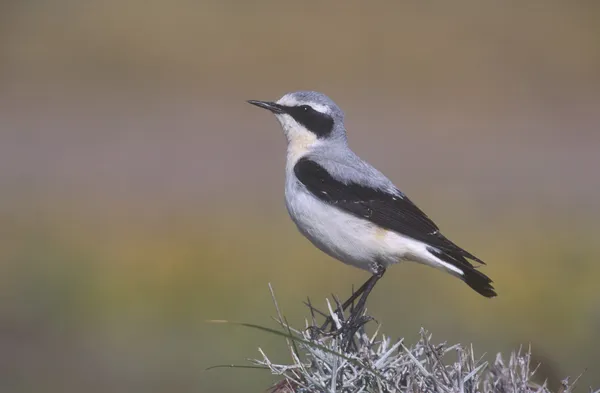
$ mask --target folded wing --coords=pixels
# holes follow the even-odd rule
[[[301,183],[317,198],[351,214],[369,221],[379,226],[419,241],[438,249],[452,258],[456,259],[456,263],[472,266],[465,258],[471,259],[483,264],[484,262],[470,253],[456,245],[441,234],[436,224],[407,197],[397,189],[392,192],[336,179],[322,166],[309,158],[305,157],[298,161],[294,168],[295,174]]]

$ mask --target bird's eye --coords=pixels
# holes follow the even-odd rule
[[[308,112],[311,108],[310,106],[306,105],[302,105],[301,108],[304,112]]]

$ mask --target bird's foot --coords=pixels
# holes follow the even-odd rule
[[[358,347],[356,343],[357,338],[359,341],[364,332],[364,326],[371,321],[375,319],[371,317],[364,315],[360,315],[355,318],[352,318],[345,322],[343,326],[336,332],[338,336],[342,338],[342,348],[347,352],[356,352]]]
[[[353,309],[347,319],[344,318],[344,314],[340,312],[336,313],[336,317],[335,322],[332,316],[327,317],[325,322],[321,327],[314,325],[307,328],[312,338],[323,337],[331,337],[343,340],[341,346],[346,352],[355,351],[358,347],[355,340],[361,338],[356,335],[364,333],[364,325],[375,319],[364,314],[364,310]]]
[[[342,304],[334,295],[337,306],[334,312],[330,309],[329,315],[314,308],[309,300],[305,304],[310,308],[313,320],[313,324],[310,328],[311,337],[342,336],[344,341],[343,348],[347,351],[351,351],[351,343],[356,348],[354,341],[357,332],[361,330],[365,324],[373,319],[364,315],[365,309],[366,301],[372,289],[385,272],[385,267],[379,263],[373,263],[373,276],[368,280]],[[319,327],[316,324],[315,313],[325,317],[324,323]],[[347,308],[349,316],[346,319],[346,312]]]

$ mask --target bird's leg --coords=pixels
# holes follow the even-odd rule
[[[365,287],[361,296],[349,317],[340,330],[345,336],[343,345],[347,351],[356,333],[367,320],[363,319],[364,310],[367,298],[377,282],[382,278],[386,270],[386,269],[381,263],[375,263],[373,270],[374,271],[373,275],[363,286]]]
[[[349,306],[353,304],[356,299],[366,290],[370,283],[374,279],[371,276],[364,284],[360,286],[356,292],[352,292],[352,295],[340,306],[333,311],[338,315],[341,315]],[[326,315],[325,321],[321,327],[315,329],[323,333],[324,333],[328,326],[331,325],[331,332],[335,332],[336,328],[335,324],[333,323],[333,319],[331,315]]]
[[[338,315],[346,310],[349,306],[354,304],[355,300],[359,298],[357,305],[353,308],[347,320],[342,322],[341,328],[337,329],[333,322],[333,318],[330,316],[327,317],[324,323],[319,330],[320,332],[324,332],[329,324],[331,324],[331,333],[335,334],[346,333],[346,337],[352,338],[354,334],[365,322],[362,317],[367,298],[377,282],[383,275],[387,269],[381,264],[377,262],[373,264],[373,275],[339,307],[335,311]]]
[[[355,320],[362,315],[366,301],[370,293],[374,287],[378,280],[382,278],[386,270],[384,266],[379,263],[375,263],[373,276],[365,283],[362,295],[349,318],[349,321]]]
[[[366,289],[371,285],[371,281],[375,280],[373,276],[367,280],[356,292],[353,292],[351,296],[339,307],[335,311],[336,314],[342,313],[362,294],[363,294]],[[325,331],[328,325],[332,324],[332,331],[336,329],[333,323],[333,318],[329,315],[319,330],[321,331]]]

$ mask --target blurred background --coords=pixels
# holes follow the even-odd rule
[[[273,100],[292,90],[309,89],[327,92],[345,111],[351,147],[394,180],[454,240],[489,263],[483,271],[494,279],[500,297],[488,301],[456,279],[414,263],[394,266],[374,291],[367,305],[387,334],[415,343],[420,327],[428,328],[435,341],[474,343],[476,351],[492,360],[496,354],[531,344],[536,362],[544,363],[539,374],[555,387],[561,377],[583,375],[581,390],[600,385],[600,319],[598,222],[600,215],[600,3],[592,1],[502,2],[371,2],[265,1],[18,0],[0,1],[0,388],[4,392],[106,392],[263,391],[276,379],[262,370],[203,370],[210,365],[236,363],[258,356],[258,345],[276,360],[285,361],[288,355],[283,340],[246,329],[204,323],[208,319],[229,319],[275,326],[267,283],[272,282],[283,312],[299,327],[308,313],[301,303],[308,295],[320,307],[332,291],[344,298],[369,275],[332,260],[308,244],[288,218],[283,202],[285,140],[274,117],[245,103],[247,99]]]

